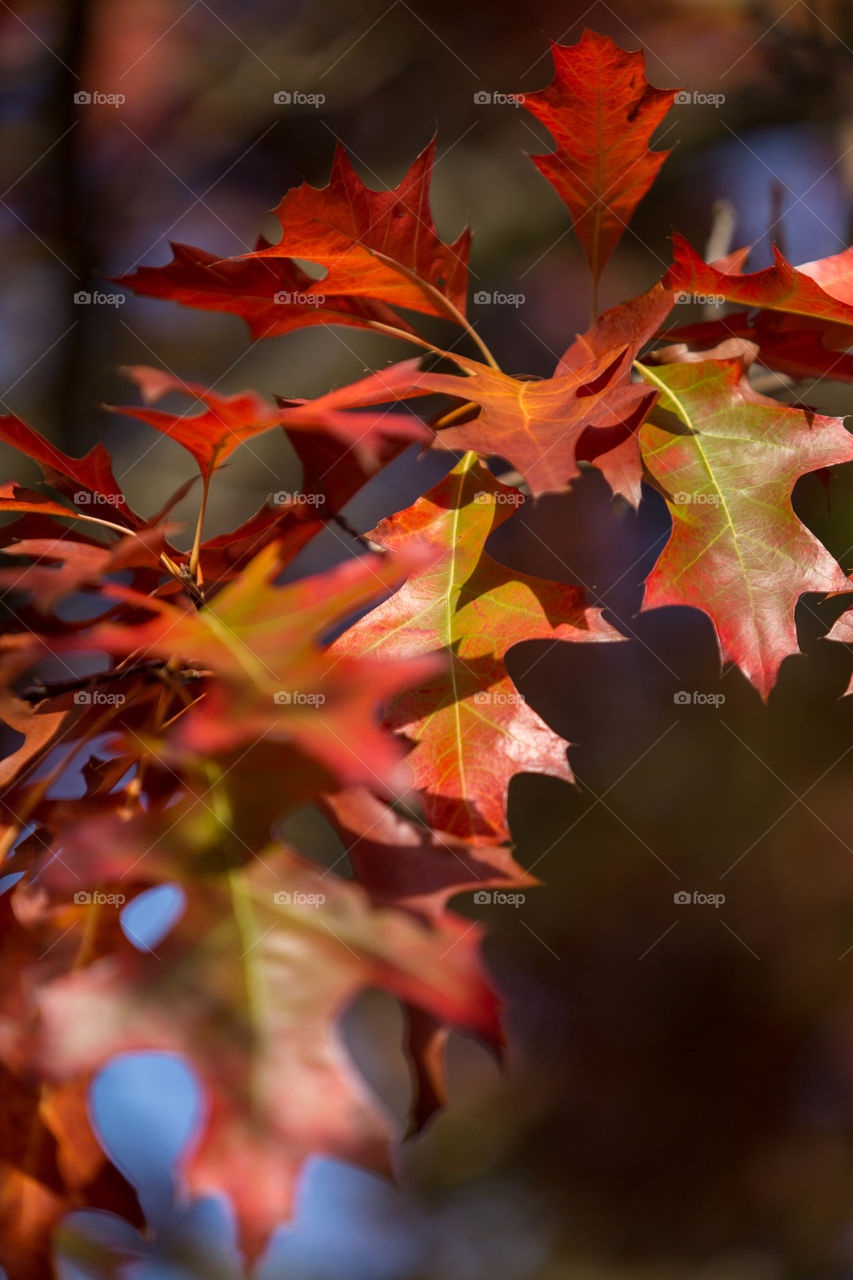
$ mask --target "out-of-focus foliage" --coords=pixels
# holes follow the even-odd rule
[[[508,664],[530,706],[572,742],[577,791],[556,780],[517,780],[509,792],[517,860],[546,883],[516,908],[492,901],[464,908],[490,927],[488,955],[510,1002],[512,1078],[500,1084],[485,1056],[452,1045],[451,1113],[415,1143],[407,1160],[419,1209],[434,1225],[399,1275],[604,1280],[841,1276],[849,1272],[853,1177],[849,1133],[853,1102],[853,826],[850,819],[850,704],[838,701],[849,674],[844,650],[819,640],[834,615],[806,598],[797,611],[804,658],[789,663],[766,710],[736,671],[720,678],[713,629],[700,614],[636,613],[642,580],[667,537],[664,507],[652,496],[640,514],[610,506],[604,483],[593,471],[566,496],[547,496],[491,539],[490,553],[519,570],[581,586],[631,626],[633,644],[547,647],[536,641]],[[230,257],[254,250],[258,215],[304,178],[322,187],[341,139],[368,185],[395,185],[439,121],[434,207],[439,234],[448,241],[473,217],[474,318],[509,372],[552,374],[567,334],[587,328],[590,298],[581,248],[566,233],[564,207],[520,153],[548,151],[549,136],[512,105],[476,97],[543,87],[551,77],[542,34],[568,45],[588,24],[629,48],[643,43],[652,84],[687,87],[656,147],[678,146],[615,253],[601,284],[602,306],[647,289],[670,264],[673,223],[704,249],[718,198],[735,203],[734,245],[755,241],[754,266],[769,264],[771,236],[793,263],[831,256],[848,244],[853,176],[850,160],[853,14],[836,2],[543,4],[246,4],[163,0],[8,4],[0,14],[3,74],[1,402],[76,454],[102,431],[132,509],[155,510],[194,469],[176,445],[97,408],[127,399],[117,366],[156,364],[228,393],[253,385],[271,399],[313,396],[402,354],[396,341],[347,329],[315,331],[246,347],[240,322],[139,300],[74,303],[74,293],[126,295],[107,278],[169,261],[168,237]],[[228,463],[210,510],[211,533],[252,518],[269,490],[295,488],[299,463],[285,476],[266,435]],[[355,1009],[349,1038],[379,1092],[401,1110],[402,1082],[391,1063],[399,1024],[378,997]],[[853,537],[853,481],[845,471],[833,482],[831,505],[816,476],[797,485],[795,510],[847,569]],[[783,393],[839,415],[850,408],[846,390],[819,380]],[[400,507],[428,487],[414,463],[393,473],[391,506]],[[350,521],[367,530],[390,501],[379,488],[347,508]],[[340,526],[312,553],[314,566],[355,546]],[[124,94],[125,103],[74,104],[74,93]],[[713,320],[701,303],[680,308],[685,321]],[[333,863],[341,848],[326,828],[317,840]],[[388,1240],[406,1217],[400,1204],[389,1213]],[[475,300],[523,292],[518,306]],[[720,905],[692,901],[693,893],[726,896]],[[174,511],[177,520],[194,509],[194,494]]]

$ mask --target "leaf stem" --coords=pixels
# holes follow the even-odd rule
[[[428,284],[427,288],[434,292],[438,298],[441,298],[451,317],[464,328],[481,352],[487,364],[495,370],[500,371],[500,367],[496,359],[485,342],[480,336],[475,328],[458,308],[436,290],[433,290],[432,286]]]
[[[116,523],[82,513],[69,507],[66,514],[69,519],[74,519],[97,525],[115,532],[124,537],[139,537],[139,531],[129,527],[120,525]],[[179,568],[165,552],[160,552],[158,558],[169,574],[177,580],[183,583],[183,578]]]
[[[188,566],[188,572],[199,589],[201,585],[198,574],[198,568],[202,533],[210,487],[211,473],[207,472],[203,477],[203,489],[193,543]]]
[[[463,416],[473,408],[477,407],[476,402],[470,401],[458,405],[444,414],[432,424],[432,430],[440,430],[450,425],[458,418]]]
[[[378,321],[367,321],[366,325],[371,329],[418,345],[439,355],[448,354],[414,332],[409,332]]]
[[[494,369],[499,370],[500,366],[488,347],[471,324],[460,310],[434,286],[400,263],[376,250],[371,250],[373,256],[389,265],[412,282],[451,319],[465,329],[479,349],[487,363]]]

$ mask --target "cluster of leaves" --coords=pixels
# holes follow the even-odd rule
[[[571,344],[550,378],[529,381],[504,374],[465,316],[469,233],[444,244],[430,216],[431,144],[393,191],[367,189],[339,149],[328,186],[295,188],[278,206],[281,240],[228,260],[179,244],[168,266],[142,268],[122,282],[141,294],[243,317],[254,340],[317,324],[369,328],[414,344],[416,355],[311,401],[271,403],[252,391],[228,397],[148,367],[129,370],[144,404],[121,410],[180,443],[198,464],[201,500],[193,545],[179,550],[170,513],[189,485],[153,516],[130,509],[102,445],[72,459],[16,418],[0,419],[0,438],[40,465],[47,488],[35,493],[11,481],[0,490],[11,622],[0,647],[0,717],[21,739],[1,766],[4,872],[15,884],[0,900],[4,980],[0,994],[0,1060],[5,1102],[0,1130],[0,1260],[12,1280],[51,1274],[51,1229],[70,1207],[97,1207],[140,1219],[132,1190],[95,1141],[84,1102],[90,1077],[118,1050],[178,1051],[192,1063],[208,1097],[205,1125],[183,1171],[190,1192],[225,1191],[234,1203],[245,1257],[255,1259],[290,1206],[301,1165],[314,1152],[387,1169],[390,1126],[347,1056],[337,1023],[342,1009],[365,987],[383,988],[404,1002],[414,1129],[444,1102],[443,1045],[451,1027],[501,1047],[499,1004],[480,959],[481,931],[447,907],[451,897],[476,887],[516,887],[532,881],[512,857],[506,813],[508,783],[520,771],[571,779],[566,743],[516,694],[505,657],[522,640],[611,643],[623,639],[578,588],[517,573],[486,553],[488,535],[526,500],[566,491],[588,466],[634,507],[650,485],[668,501],[672,533],[647,582],[644,609],[679,603],[705,611],[721,649],[766,698],[786,657],[798,651],[793,611],[802,593],[849,591],[846,573],[793,513],[791,493],[799,476],[853,460],[853,441],[841,421],[764,397],[749,384],[750,366],[853,382],[853,250],[816,263],[745,272],[746,250],[709,265],[679,237],[671,270],[649,292],[607,312]],[[554,46],[555,80],[522,102],[553,134],[556,149],[533,160],[566,204],[596,281],[666,156],[649,145],[675,94],[647,84],[642,57],[588,31],[574,47]],[[433,489],[369,533],[370,550],[328,571],[280,585],[281,573],[369,479],[412,443],[457,454],[456,466]],[[243,441],[282,431],[303,465],[302,498],[264,507],[230,534],[204,538],[204,506],[216,472]],[[132,944],[113,905],[166,882],[185,887],[187,910],[155,952]],[[353,878],[326,871],[274,836],[283,815],[314,803],[344,841]],[[679,332],[664,329],[678,292],[719,295],[743,309]],[[436,348],[416,327],[424,315],[445,321],[477,346],[477,359]],[[182,393],[199,411],[176,414],[150,406],[169,393]],[[428,423],[414,412],[426,394],[446,398]],[[516,470],[519,486],[505,485],[487,465],[497,459]],[[836,623],[833,638],[853,641],[853,612]],[[79,678],[76,655],[97,659],[97,674]]]

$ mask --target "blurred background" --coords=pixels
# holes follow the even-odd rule
[[[511,654],[512,673],[535,708],[571,742],[578,787],[530,777],[514,782],[510,810],[520,861],[544,880],[519,907],[456,903],[488,927],[487,958],[506,997],[511,1050],[505,1074],[474,1044],[451,1041],[451,1111],[401,1152],[398,1186],[319,1160],[307,1171],[297,1219],[278,1235],[264,1280],[800,1280],[853,1276],[853,704],[843,700],[851,656],[821,639],[841,602],[800,604],[803,657],[788,660],[767,708],[736,671],[721,675],[710,625],[701,613],[669,609],[637,617],[642,581],[669,532],[664,504],[650,493],[638,515],[613,502],[593,472],[569,496],[526,505],[493,539],[493,554],[529,572],[584,584],[630,637],[623,646],[521,645]],[[589,317],[590,283],[563,206],[523,153],[550,149],[546,134],[518,108],[477,100],[477,95],[544,88],[552,74],[547,39],[574,44],[588,25],[630,48],[645,46],[650,82],[690,92],[662,126],[658,146],[676,148],[603,277],[603,307],[647,289],[666,269],[673,226],[704,249],[720,198],[735,208],[734,244],[753,243],[752,267],[767,265],[772,239],[797,263],[838,252],[849,243],[853,210],[853,7],[841,0],[705,3],[701,0],[467,0],[0,0],[0,256],[0,411],[16,413],[74,454],[104,439],[132,507],[154,511],[194,466],[172,442],[99,406],[133,401],[119,366],[150,363],[230,393],[246,387],[289,397],[314,395],[409,353],[401,343],[353,330],[314,329],[250,346],[240,320],[126,295],[109,277],[168,261],[170,238],[232,256],[278,228],[267,212],[302,178],[323,186],[339,138],[369,186],[395,185],[437,127],[433,212],[446,240],[473,222],[472,290],[524,295],[520,305],[471,305],[471,316],[508,373],[546,375]],[[175,1204],[169,1172],[199,1105],[182,1064],[161,1058],[118,1062],[100,1078],[92,1102],[109,1149],[142,1188],[161,1243],[138,1276],[237,1275],[223,1206]],[[349,1011],[345,1030],[361,1068],[390,1109],[402,1118],[408,1087],[394,1002],[371,994]],[[267,436],[239,453],[214,483],[209,533],[237,525],[294,474],[280,438]],[[853,571],[853,468],[844,468],[827,485],[806,477],[794,495],[800,516]],[[448,465],[406,455],[350,505],[349,521],[361,530],[417,497]],[[288,831],[307,853],[334,860],[334,838],[315,813],[294,816]],[[338,529],[309,549],[297,568],[316,568],[357,549]],[[798,391],[826,413],[853,409],[848,390],[823,384]],[[38,475],[4,452],[2,474],[31,483]],[[113,301],[75,302],[81,290]]]

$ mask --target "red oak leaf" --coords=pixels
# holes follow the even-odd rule
[[[437,923],[444,917],[450,897],[465,890],[518,889],[539,883],[518,864],[507,847],[498,845],[474,845],[443,832],[433,831],[404,817],[364,788],[352,788],[323,798],[321,806],[342,839],[355,874],[376,905],[395,906]],[[450,1027],[435,1016],[411,1005],[406,1005],[406,1047],[412,1073],[413,1093],[410,1114],[410,1133],[419,1132],[448,1101],[444,1055]]]
[[[588,605],[581,589],[519,574],[498,564],[482,551],[487,535],[523,500],[519,492],[501,485],[471,453],[443,480],[413,506],[381,523],[370,536],[393,551],[418,537],[445,554],[439,562],[411,575],[405,586],[347,631],[333,646],[333,652],[348,656],[383,655],[393,657],[444,650],[450,666],[429,680],[395,697],[388,707],[386,723],[416,744],[407,760],[416,787],[421,791],[426,819],[433,828],[483,845],[507,839],[506,798],[510,780],[518,772],[542,772],[571,781],[565,742],[545,724],[518,693],[502,661],[511,646],[523,640],[538,639],[603,642],[622,638]]]
[[[398,307],[456,320],[465,313],[470,233],[467,229],[450,245],[438,238],[430,213],[429,190],[435,156],[434,138],[395,189],[376,191],[364,186],[341,145],[336,148],[329,185],[319,190],[306,183],[288,193],[275,211],[282,228],[281,242],[250,254],[251,261],[265,261],[296,258],[316,263],[327,269],[324,278],[313,281],[304,293],[322,307],[326,294],[377,300]]]
[[[216,698],[181,717],[175,732],[175,743],[196,753],[218,753],[261,738],[295,744],[303,754],[321,764],[343,782],[362,782],[398,793],[407,789],[408,777],[395,740],[372,721],[375,704],[405,683],[421,679],[436,663],[345,659],[327,654],[319,642],[332,626],[399,583],[410,570],[420,570],[431,554],[412,548],[394,557],[368,556],[280,588],[270,584],[280,569],[279,548],[272,543],[201,608],[140,595],[116,586],[104,586],[104,592],[146,611],[149,617],[132,625],[98,620],[88,631],[53,642],[57,651],[99,650],[140,663],[153,658],[176,661],[194,670],[210,671]]]
[[[185,1054],[205,1086],[209,1102],[208,1123],[185,1164],[184,1177],[193,1193],[226,1192],[233,1200],[245,1252],[252,1261],[263,1251],[271,1231],[291,1210],[297,1176],[306,1158],[319,1153],[388,1172],[389,1128],[349,1060],[336,1026],[338,1016],[358,992],[371,986],[387,990],[441,1020],[495,1042],[499,1037],[496,1000],[481,971],[477,941],[467,922],[448,917],[438,926],[399,911],[372,908],[364,891],[280,849],[268,849],[226,881],[194,881],[185,915],[152,956],[127,949],[41,990],[42,1062],[60,1080],[94,1069],[119,1050],[156,1049]]]
[[[578,336],[563,356],[555,371],[555,377],[585,368],[589,362],[616,350],[627,348],[625,367],[618,376],[623,386],[630,385],[632,364],[640,351],[654,336],[667,317],[673,304],[673,295],[658,283],[650,291],[606,311],[587,332]],[[636,432],[632,431],[597,464],[606,477],[613,491],[622,495],[636,508],[641,500],[642,486],[642,465]],[[651,407],[649,402],[644,411],[646,415]],[[590,443],[594,443],[597,437],[589,436]]]
[[[556,77],[546,89],[517,96],[520,103],[547,126],[557,145],[554,153],[530,157],[567,205],[596,282],[643,196],[647,193],[668,153],[648,149],[652,135],[674,102],[675,91],[655,89],[646,82],[644,53],[623,51],[611,40],[587,29],[574,46],[551,45]]]
[[[853,337],[853,249],[793,268],[775,248],[776,266],[752,274],[741,271],[749,250],[742,250],[726,259],[706,266],[683,238],[675,235],[676,260],[666,280],[680,279],[682,289],[693,293],[710,285],[717,296],[755,308],[769,308],[755,313],[739,312],[699,324],[680,327],[665,335],[668,339],[687,343],[693,351],[709,351],[732,335],[757,344],[761,363],[797,379],[830,378],[840,381],[853,381],[853,357],[849,353]]]
[[[404,817],[365,788],[353,788],[323,797],[322,806],[344,843],[358,881],[366,888],[375,904],[402,908],[427,919],[440,919],[451,897],[467,889],[533,885],[539,882],[518,865],[507,847],[500,845],[473,845],[445,832],[433,830]]]
[[[247,323],[252,339],[278,336],[305,327],[331,324],[365,327],[377,322],[413,333],[411,326],[390,307],[376,299],[324,292],[322,304],[316,294],[308,292],[318,282],[300,266],[286,258],[243,257],[223,260],[216,255],[191,246],[172,243],[173,261],[161,267],[138,267],[135,274],[118,277],[117,282],[141,295],[175,301],[184,306],[236,315]],[[270,249],[269,242],[262,238],[257,245],[258,251]]]
[[[283,401],[279,409],[252,390],[225,397],[196,383],[184,382],[161,370],[142,366],[129,367],[123,371],[139,386],[147,405],[170,393],[179,393],[203,404],[204,411],[195,415],[175,414],[145,407],[128,406],[114,407],[112,411],[140,419],[181,444],[196,460],[203,476],[208,479],[239,445],[276,427],[292,431],[325,432],[353,450],[359,463],[370,465],[376,451],[388,438],[397,437],[406,442],[430,439],[429,430],[415,417],[386,411],[380,415],[352,413],[345,410],[415,393],[412,389],[418,361],[411,360],[310,401]]]
[[[853,460],[853,440],[840,420],[784,406],[753,393],[746,382],[741,361],[709,361],[697,364],[681,363],[644,371],[644,376],[662,392],[658,407],[640,433],[645,465],[667,500],[673,520],[672,534],[647,583],[644,609],[679,604],[701,609],[713,620],[723,660],[734,661],[766,699],[785,657],[799,651],[794,617],[796,603],[803,593],[843,591],[849,586],[840,565],[794,514],[790,498],[797,478],[809,472]]]
[[[849,296],[853,250],[802,268],[794,268],[774,245],[774,265],[753,273],[745,273],[739,269],[748,251],[744,250],[719,263],[707,264],[682,235],[673,233],[674,261],[663,281],[663,286],[676,294],[716,297],[753,308],[768,309],[793,315],[848,325],[853,324],[853,296]]]
[[[144,522],[131,511],[113,475],[110,458],[104,446],[99,443],[84,457],[77,459],[63,453],[33,429],[14,416],[0,417],[0,441],[12,447],[38,463],[48,483],[82,507],[85,514],[96,516],[133,528],[143,527]],[[25,505],[21,509],[37,509]]]
[[[4,978],[0,995],[0,1085],[4,1094],[0,1121],[0,1263],[11,1280],[41,1280],[53,1274],[51,1232],[63,1215],[73,1208],[96,1207],[141,1220],[135,1193],[116,1168],[110,1165],[92,1130],[86,1109],[86,1078],[55,1085],[39,1072],[33,1060],[33,1029],[36,1017],[35,995],[40,983],[50,981],[100,956],[117,939],[118,921],[90,923],[88,957],[81,948],[87,906],[52,906],[42,893],[20,887],[0,897],[0,959]]]
[[[62,598],[86,586],[95,587],[107,575],[134,568],[159,568],[159,557],[167,530],[162,526],[120,539],[112,546],[66,538],[39,538],[23,539],[2,550],[8,555],[29,557],[34,563],[20,568],[0,568],[0,585],[32,596],[39,611],[49,613]]]
[[[614,490],[637,502],[640,476],[639,450],[635,440],[630,446],[636,463],[632,474],[619,448],[632,438],[655,399],[647,387],[630,381],[631,352],[608,348],[585,363],[547,379],[522,381],[462,356],[452,358],[466,372],[463,377],[440,373],[423,373],[419,384],[425,389],[448,394],[480,406],[480,414],[468,421],[438,429],[441,446],[454,450],[475,450],[484,455],[497,455],[508,460],[523,475],[535,497],[547,492],[565,492],[580,472],[578,461],[589,461],[601,471]]]

